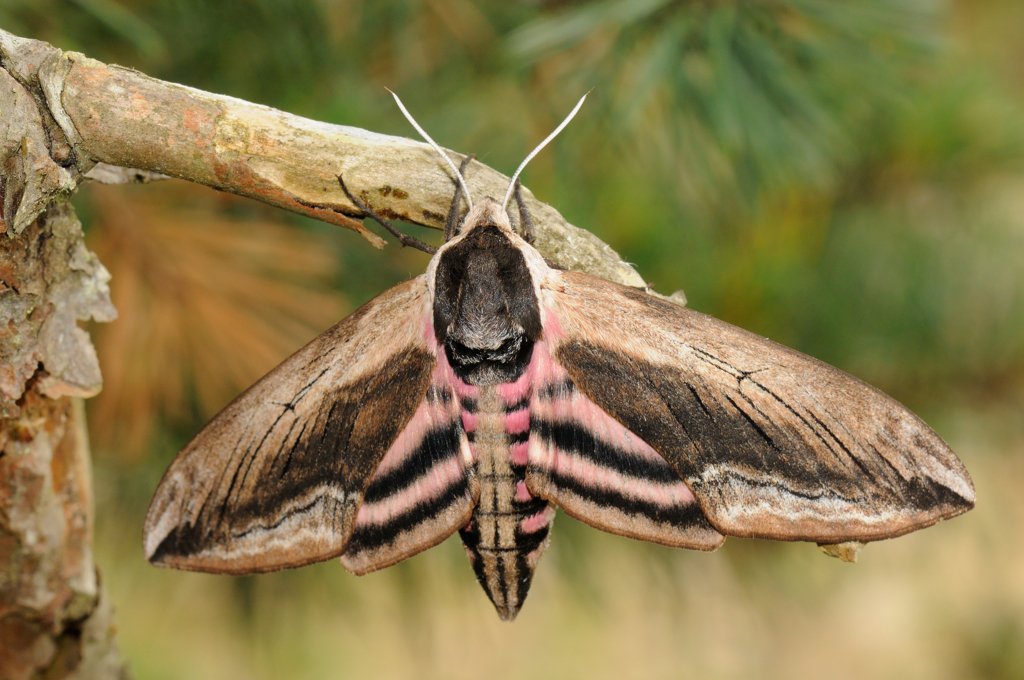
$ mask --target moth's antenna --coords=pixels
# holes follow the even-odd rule
[[[502,209],[505,209],[514,190],[516,181],[522,171],[528,163],[532,159],[555,137],[564,129],[576,114],[590,92],[588,91],[579,101],[570,113],[557,128],[534,149],[519,166],[512,177],[510,181],[508,189],[502,203]]]
[[[453,171],[457,179],[463,190],[468,207],[472,209],[473,205],[469,191],[460,172],[453,162],[437,143],[433,140],[413,118],[396,94],[388,88],[385,88],[392,94],[398,106],[403,114],[417,131],[436,152],[440,155]]]

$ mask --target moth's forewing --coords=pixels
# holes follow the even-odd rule
[[[436,365],[436,351],[425,335],[431,308],[426,282],[422,275],[389,289],[304,347],[227,406],[176,456],[157,489],[145,521],[144,545],[147,558],[160,565],[194,570],[233,573],[261,572],[303,565],[341,555],[350,541],[363,495],[382,459],[424,400]]]
[[[554,359],[588,398],[662,455],[688,485],[711,524],[724,535],[832,543],[876,540],[898,536],[973,508],[974,489],[968,473],[947,445],[918,417],[882,392],[824,363],[713,318],[654,298],[646,293],[578,273],[560,272],[543,294],[551,321],[544,324]]]

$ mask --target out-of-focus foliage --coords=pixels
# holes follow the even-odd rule
[[[928,57],[937,39],[935,2],[866,0],[854,3],[828,0],[785,0],[777,2],[679,2],[672,0],[607,0],[580,5],[533,21],[509,35],[509,51],[537,65],[544,78],[574,91],[598,84],[605,107],[600,116],[612,123],[601,128],[620,148],[635,147],[642,162],[656,162],[669,178],[681,205],[710,217],[745,208],[763,194],[797,188],[832,189],[848,166],[857,161],[873,119],[888,115],[911,78],[910,69]]]
[[[90,406],[99,472],[99,554],[120,611],[125,646],[139,677],[321,677],[328,672],[377,677],[754,677],[1024,678],[1018,638],[1024,627],[1024,501],[1024,426],[1020,417],[1024,366],[1024,2],[1010,0],[0,0],[0,27],[167,79],[260,102],[313,118],[413,136],[383,87],[392,87],[437,141],[509,173],[587,89],[595,91],[570,127],[525,172],[524,183],[574,222],[613,244],[662,293],[684,288],[693,306],[839,365],[907,402],[947,437],[975,476],[980,506],[961,520],[868,549],[856,568],[831,562],[809,547],[731,540],[715,557],[668,550],[604,536],[558,517],[551,551],[515,627],[500,626],[455,544],[354,583],[335,564],[240,580],[160,572],[143,565],[137,537],[147,499],[170,456],[213,410],[293,348],[390,284],[421,271],[427,258],[406,250],[373,251],[350,233],[168,186],[87,190],[80,200],[93,246],[111,271],[120,320],[96,331],[107,391]]]
[[[89,211],[95,225],[89,242],[106,266],[116,273],[119,283],[112,292],[122,322],[95,327],[105,391],[91,402],[91,432],[98,446],[132,458],[144,451],[158,422],[178,424],[212,416],[238,394],[239,385],[252,384],[310,336],[341,318],[342,300],[329,292],[338,263],[325,237],[286,226],[272,209],[175,181],[140,187],[94,187],[87,193]]]

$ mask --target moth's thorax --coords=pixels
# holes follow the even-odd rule
[[[461,234],[439,251],[428,274],[433,284],[433,325],[438,342],[443,345],[456,375],[469,384],[488,385],[516,381],[529,363],[534,342],[541,337],[542,326],[534,278],[528,260],[527,245],[511,231],[507,216],[495,200],[485,199],[476,204],[467,217]]]

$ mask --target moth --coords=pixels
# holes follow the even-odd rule
[[[527,162],[568,123],[583,102],[518,168],[503,199],[472,200],[463,178],[470,157],[458,169],[395,99],[403,113],[452,168],[457,184],[441,245],[423,274],[385,291],[294,354],[227,406],[176,457],[160,482],[145,521],[144,554],[156,566],[241,575],[290,568],[338,557],[348,571],[363,574],[395,564],[459,533],[476,575],[503,620],[513,620],[523,604],[539,559],[547,547],[556,507],[593,527],[627,537],[682,548],[713,551],[729,536],[839,544],[889,539],[966,512],[976,501],[970,476],[952,451],[923,421],[890,397],[838,369],[746,331],[633,288],[554,266],[532,246],[533,228],[517,178]],[[338,178],[349,199],[408,244],[434,250],[398,231],[352,195]],[[514,193],[520,213],[516,228],[506,208]]]

